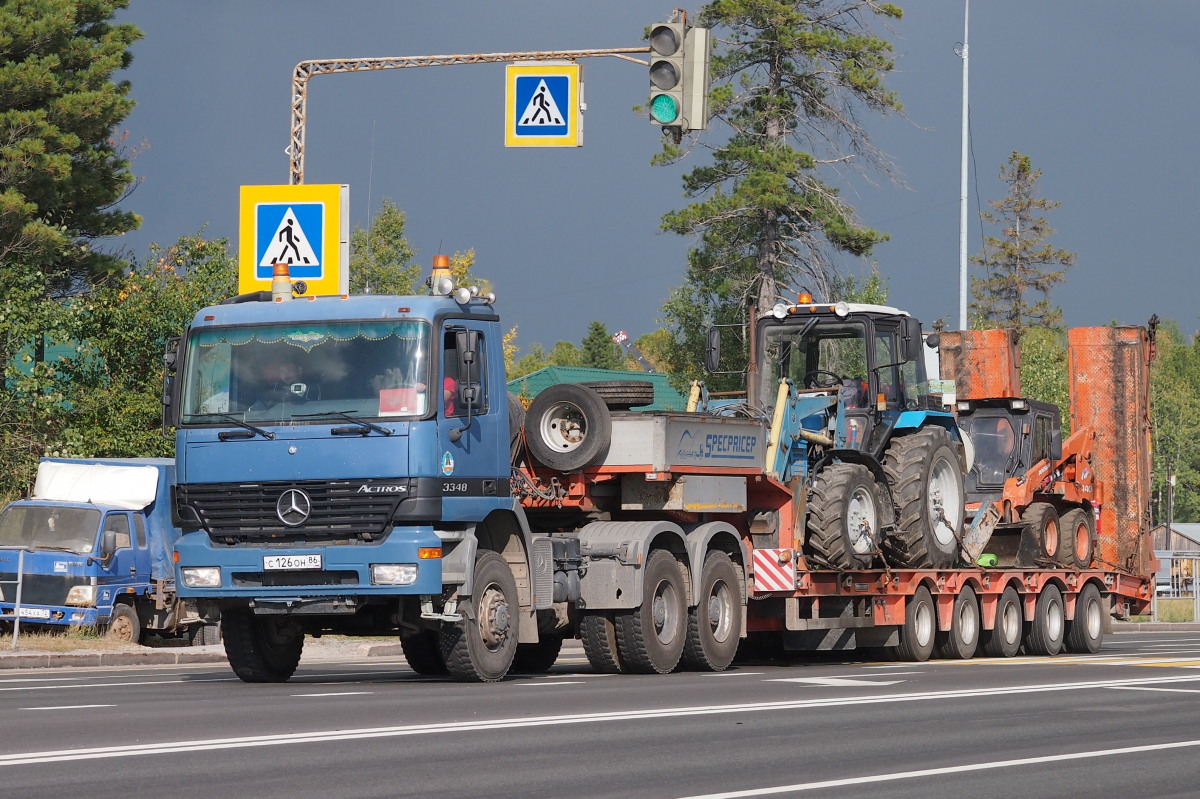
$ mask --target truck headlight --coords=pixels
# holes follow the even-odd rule
[[[371,564],[371,582],[375,585],[410,585],[416,582],[419,568],[414,564]]]
[[[78,585],[72,587],[68,593],[65,602],[68,605],[89,607],[95,605],[96,593],[96,585]]]
[[[221,572],[220,567],[185,567],[180,569],[183,585],[189,588],[219,588],[221,584]]]

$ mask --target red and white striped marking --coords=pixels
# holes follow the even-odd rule
[[[756,591],[790,591],[795,589],[796,585],[795,563],[792,550],[782,549],[756,549],[753,553],[754,582]]]

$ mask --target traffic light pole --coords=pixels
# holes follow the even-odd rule
[[[569,50],[447,55],[413,56],[374,58],[305,60],[297,64],[293,72],[291,106],[291,141],[287,150],[290,160],[289,183],[295,185],[304,183],[304,159],[307,89],[308,81],[317,75],[393,69],[522,61],[555,60],[573,60],[595,57],[618,57],[647,67],[649,63],[633,57],[629,54],[650,52],[648,45],[643,47],[588,50]]]

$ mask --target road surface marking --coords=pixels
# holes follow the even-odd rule
[[[768,702],[688,706],[532,717],[517,717],[353,729],[319,730],[308,732],[131,744],[68,750],[50,750],[0,755],[0,767],[194,752],[427,735],[454,735],[482,731],[510,731],[514,729],[657,719],[683,720],[689,717],[734,714],[755,714],[829,707],[844,708],[848,702],[859,705],[1006,697],[1018,694],[1043,693],[1137,685],[1166,685],[1188,682],[1200,682],[1200,674],[1116,679],[941,691],[881,694],[850,698],[843,696]]]
[[[1200,693],[1200,689],[1176,689],[1130,686],[1110,686],[1110,690],[1128,690],[1147,691],[1162,692],[1185,693]]]
[[[535,687],[544,686],[553,686],[570,685],[587,684],[586,680],[532,680],[524,682],[518,683],[518,685]]]
[[[79,709],[100,708],[117,707],[113,704],[87,704],[85,705],[51,706],[39,707],[31,707],[19,708],[22,710],[72,710]]]
[[[725,671],[727,672],[720,672],[702,673],[698,676],[707,677],[725,677],[748,676],[761,676],[764,672]]]
[[[296,698],[316,698],[359,695],[372,695],[376,692],[370,691],[348,691],[346,692],[327,692],[317,693],[295,694],[289,696]]]
[[[809,678],[781,678],[765,680],[765,682],[780,682],[797,683],[831,687],[866,687],[890,685],[900,683],[905,681],[828,677],[813,677]]]
[[[681,799],[734,799],[871,784],[897,780],[946,775],[1095,758],[1110,757],[1200,746],[1200,740],[1190,740],[1056,755],[966,764],[962,765],[829,780],[727,792],[681,797]]]

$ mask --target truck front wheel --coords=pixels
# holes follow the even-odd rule
[[[509,671],[516,653],[518,639],[519,605],[516,583],[508,564],[497,552],[484,551],[479,553],[474,566],[473,587],[469,611],[460,622],[443,628],[441,643],[443,657],[449,674],[457,680],[471,682],[493,682],[501,680]]]
[[[114,640],[131,643],[141,643],[143,636],[142,627],[137,613],[131,606],[124,604],[117,604],[113,608],[107,630],[107,637]]]
[[[289,629],[282,620],[272,617],[256,617],[248,608],[223,612],[221,624],[226,654],[232,669],[239,678],[246,682],[286,682],[294,673],[300,661],[304,640],[303,632]]]

